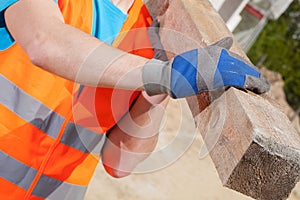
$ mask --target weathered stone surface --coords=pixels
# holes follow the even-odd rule
[[[298,133],[300,133],[300,122],[299,118],[297,114],[290,106],[287,102],[286,100],[286,96],[284,92],[284,81],[279,73],[272,71],[271,71],[264,67],[261,68],[261,73],[267,78],[271,85],[270,91],[268,93],[269,96],[275,101],[274,104],[277,104],[279,108],[283,111],[292,122],[293,127],[297,130]]]
[[[300,175],[300,142],[299,135],[291,125],[287,117],[276,107],[275,107],[264,98],[231,88],[210,105],[210,100],[215,99],[214,94],[204,93],[193,97],[187,98],[190,108],[216,167],[223,185],[257,199],[265,200],[286,199],[294,186],[298,182]],[[207,0],[171,0],[167,10],[165,12],[155,11],[151,13],[158,13],[162,28],[160,33],[162,42],[170,57],[175,54],[212,43],[224,37],[232,35],[219,15]],[[231,50],[247,59],[245,54],[235,41]],[[154,5],[153,10],[164,7],[166,1],[154,0],[149,0]]]
[[[216,167],[223,185],[230,188],[257,199],[267,200],[272,199],[286,199],[295,185],[299,181],[300,173],[300,141],[298,133],[291,125],[286,115],[273,107],[273,105],[261,97],[249,94],[232,88],[215,101],[195,118],[199,124],[200,132],[205,139],[207,147],[211,150],[210,153]]]

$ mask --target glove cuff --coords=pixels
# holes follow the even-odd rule
[[[142,77],[145,90],[149,96],[157,95],[159,94],[166,93],[170,95],[171,69],[169,62],[164,62],[156,59],[152,59],[144,65],[142,73]]]

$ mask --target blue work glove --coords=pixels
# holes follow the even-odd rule
[[[150,60],[143,68],[143,81],[145,90],[149,95],[153,95],[165,93],[169,94],[172,98],[180,98],[197,94],[202,92],[215,90],[221,87],[232,86],[252,91],[258,94],[264,93],[268,91],[270,87],[268,81],[263,77],[255,66],[236,54],[228,51],[232,44],[233,43],[232,38],[227,37],[212,45],[202,48],[192,50],[178,55],[169,62],[165,62],[154,59]]]

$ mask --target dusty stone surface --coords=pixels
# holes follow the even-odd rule
[[[284,85],[284,82],[281,75],[280,74],[273,71],[269,70],[264,67],[260,69],[262,73],[268,79],[271,84],[271,89],[270,87],[269,95],[275,100],[274,104],[278,104],[277,105],[288,117],[292,122],[293,125],[300,135],[300,124],[299,117],[295,116],[295,112],[286,101],[286,97],[283,89]],[[292,200],[300,200],[300,183],[298,183],[292,192],[289,198],[287,199]]]
[[[295,112],[286,101],[286,97],[283,89],[284,85],[284,82],[281,75],[280,74],[273,71],[266,69],[268,68],[263,67],[262,69],[261,67],[261,72],[269,81],[271,85],[270,91],[268,93],[273,100],[269,100],[276,106],[284,112],[292,122],[293,125],[296,130],[300,133],[300,123],[299,118],[295,113]]]
[[[231,186],[229,187],[245,194],[249,194],[253,197],[258,200],[271,200],[269,199],[283,200],[287,199],[290,192],[295,186],[299,180],[300,168],[299,164],[291,160],[286,160],[281,158],[280,156],[274,155],[267,151],[258,144],[252,143],[250,147],[247,151],[244,156],[241,160],[229,179],[227,184]],[[240,177],[245,177],[242,179],[238,178]],[[262,191],[260,192],[254,192],[252,191]]]
[[[211,150],[210,154],[217,170],[223,185],[240,192],[261,200],[278,199],[286,199],[298,181],[300,176],[300,137],[296,130],[292,128],[286,115],[275,108],[267,101],[261,97],[253,95],[231,88],[228,92],[215,101],[197,117],[197,121],[199,121],[199,130]]]

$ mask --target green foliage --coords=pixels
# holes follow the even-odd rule
[[[268,68],[275,71],[281,73],[285,81],[285,85],[284,89],[287,96],[287,100],[294,109],[300,108],[300,0],[294,0],[294,1],[286,12],[276,21],[269,21],[265,28],[261,33],[256,42],[253,46],[248,53],[248,55],[253,62],[253,63],[257,63],[263,55],[267,55],[267,58],[263,64]]]

